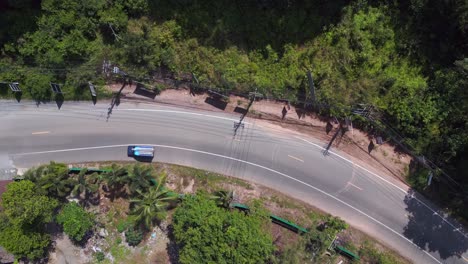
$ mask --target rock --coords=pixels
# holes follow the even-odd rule
[[[8,252],[1,247],[0,248],[0,263],[13,263],[15,259],[13,254],[8,253]]]
[[[101,228],[99,232],[99,236],[103,238],[108,236],[108,233],[106,229],[102,228]]]

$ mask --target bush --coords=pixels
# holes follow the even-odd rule
[[[359,255],[360,255],[364,258],[370,263],[391,264],[397,263],[401,263],[396,257],[391,254],[390,253],[381,251],[374,247],[370,241],[365,241],[361,246],[359,250]]]
[[[143,237],[143,232],[139,229],[135,229],[134,227],[130,227],[125,233],[127,243],[131,246],[136,246],[142,241]]]
[[[50,236],[44,233],[26,230],[20,226],[9,223],[5,228],[0,228],[0,245],[5,248],[8,252],[12,254],[16,257],[26,257],[31,260],[40,258],[44,257],[45,249],[50,243]]]
[[[174,234],[176,241],[180,248],[180,255],[179,262],[185,263],[263,263],[272,257],[274,248],[272,238],[267,228],[271,222],[268,218],[268,214],[263,212],[261,208],[252,208],[249,215],[245,215],[243,212],[235,211],[231,211],[218,207],[215,202],[204,195],[198,194],[195,196],[187,196],[180,207],[176,211],[174,215]]]
[[[102,252],[100,251],[95,254],[96,259],[98,262],[102,262],[105,258],[105,254]]]
[[[122,220],[117,223],[117,231],[120,233],[124,232],[130,225],[131,223],[126,220]]]
[[[73,202],[66,205],[58,215],[57,218],[57,222],[62,225],[66,234],[76,241],[81,241],[86,233],[92,229],[93,225],[93,220],[92,216],[76,203]]]
[[[7,185],[7,189],[2,196],[2,206],[4,211],[0,213],[0,245],[18,258],[25,257],[31,260],[44,257],[44,250],[50,243],[50,236],[46,234],[43,229],[44,225],[52,220],[53,211],[58,204],[56,200],[43,195],[41,191],[30,181],[24,180],[17,182],[13,182]]]

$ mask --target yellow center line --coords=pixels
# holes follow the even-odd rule
[[[32,135],[34,135],[47,134],[51,132],[49,131],[39,131],[37,132],[32,132]]]
[[[303,162],[305,161],[301,159],[290,155],[287,156],[298,161]]]
[[[350,182],[348,182],[348,184],[362,191],[363,189],[357,186]]]

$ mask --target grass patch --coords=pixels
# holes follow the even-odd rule
[[[182,178],[182,183],[183,187],[187,187],[191,180],[194,179],[197,186],[202,186],[209,191],[215,190],[220,187],[222,183],[227,183],[235,185],[251,190],[254,190],[253,186],[249,183],[240,179],[219,174],[194,168],[176,165],[169,165],[167,170],[178,177]]]
[[[403,261],[397,255],[391,252],[380,250],[375,247],[374,247],[372,242],[368,240],[367,240],[362,243],[360,248],[358,252],[361,257],[362,255],[363,262],[368,263],[391,264],[408,263]]]
[[[280,207],[283,208],[294,209],[298,209],[300,208],[295,202],[290,199],[276,195],[273,195],[268,199],[272,202],[276,204]]]
[[[109,251],[114,258],[115,261],[113,262],[118,263],[125,263],[125,261],[129,255],[130,254],[130,250],[123,245],[122,245],[115,243],[110,249]]]

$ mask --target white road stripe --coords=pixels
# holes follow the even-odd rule
[[[32,135],[34,135],[47,134],[51,132],[49,131],[39,131],[37,132],[32,132]]]
[[[298,161],[303,162],[305,161],[301,159],[293,156],[291,155],[289,155],[287,156]]]
[[[227,159],[243,163],[264,169],[282,176],[302,184],[311,188],[347,206],[377,223],[396,235],[402,238],[417,248],[421,250],[435,261],[438,263],[442,264],[441,262],[407,238],[397,232],[378,220],[357,208],[346,202],[316,187],[312,185],[297,179],[293,177],[283,173],[261,165],[247,161],[235,158],[222,155],[199,150],[191,149],[187,148],[164,145],[144,144],[127,144],[123,145],[114,145],[93,147],[81,148],[68,149],[26,153],[12,154],[17,156],[24,155],[29,155],[51,153],[65,152],[81,150],[96,149],[110,148],[117,147],[121,147],[131,145],[146,145],[163,148],[182,150],[192,152],[213,156]]]
[[[348,184],[362,191],[363,189],[357,186],[350,182],[348,182]]]
[[[363,167],[344,157],[338,154],[331,151],[327,152],[330,153],[344,160],[361,169],[377,177],[381,180],[391,185],[404,193],[404,194],[408,195],[408,192],[402,188],[387,180],[375,173]],[[410,197],[414,199],[431,211],[434,213],[436,213],[433,209],[426,204],[420,200],[413,196]],[[302,138],[295,136],[296,138],[306,142],[323,150],[325,150],[326,149],[314,143]],[[443,217],[439,215],[440,218],[445,222],[451,226],[452,228],[457,229],[457,227],[455,226]],[[468,234],[463,233],[460,229],[458,232],[466,238],[468,238]]]

